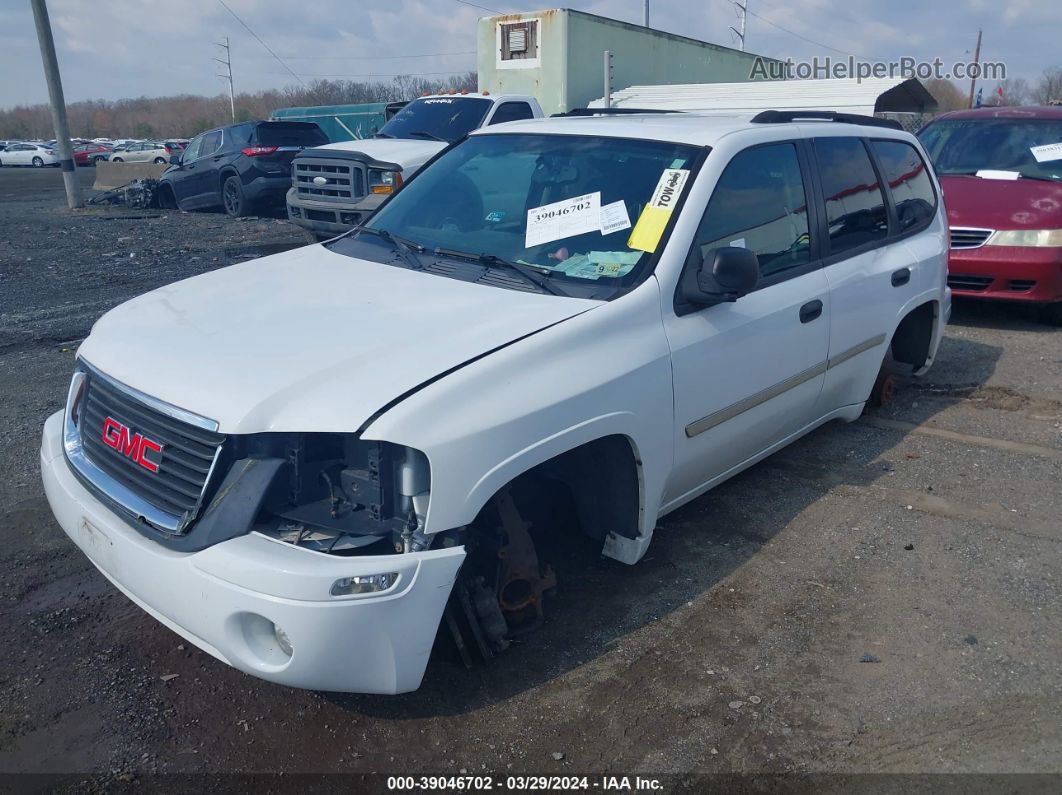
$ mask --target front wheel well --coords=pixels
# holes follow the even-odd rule
[[[640,531],[641,492],[640,463],[631,440],[623,435],[610,435],[590,441],[533,467],[510,481],[499,493],[507,489],[524,490],[531,486],[546,486],[549,491],[563,490],[570,499],[581,531],[593,539],[603,541],[610,533],[631,539],[638,538]]]
[[[894,360],[911,367],[916,370],[925,366],[929,359],[935,325],[939,311],[937,301],[931,301],[920,305],[908,313],[899,324],[892,338],[891,350]]]

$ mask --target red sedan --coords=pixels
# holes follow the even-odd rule
[[[76,166],[86,166],[93,165],[98,158],[112,152],[111,148],[95,143],[76,145],[73,151]]]
[[[948,283],[956,296],[1034,303],[1039,305],[1043,320],[1062,326],[1062,107],[1011,107],[957,111],[940,116],[920,131],[919,137],[934,162],[944,195],[951,234]]]

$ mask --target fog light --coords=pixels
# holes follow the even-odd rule
[[[335,596],[361,594],[386,591],[394,585],[398,578],[398,572],[371,575],[348,577],[339,579],[334,582],[330,591],[331,595]]]
[[[356,225],[360,223],[360,213],[354,213],[340,212],[340,222],[349,225]]]
[[[281,650],[286,656],[291,657],[293,654],[293,648],[290,640],[282,628],[274,624],[274,632],[275,638]]]
[[[289,205],[289,213],[292,218],[302,218],[302,213],[301,208],[295,207]]]

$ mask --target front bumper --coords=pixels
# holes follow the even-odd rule
[[[307,200],[299,195],[293,186],[287,192],[286,197],[287,213],[289,221],[318,235],[331,237],[341,234],[362,223],[379,207],[388,194],[370,194],[348,204],[339,204],[335,202]]]
[[[1062,300],[1062,252],[1058,248],[984,245],[973,249],[954,249],[950,251],[948,283],[957,296],[1002,300],[1049,303]]]
[[[62,415],[59,411],[45,422],[41,452],[42,477],[49,504],[63,530],[114,585],[144,610],[191,643],[237,669],[279,684],[319,690],[392,694],[415,690],[420,684],[442,613],[465,553],[461,547],[401,555],[341,557],[300,549],[252,532],[195,553],[176,553],[139,534],[100,502],[74,477],[65,459],[62,440]],[[338,578],[398,571],[400,577],[391,590],[378,595],[332,597],[328,591]],[[290,640],[293,652],[289,657],[275,641],[273,626],[280,626]]]

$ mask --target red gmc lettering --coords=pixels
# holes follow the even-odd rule
[[[131,433],[129,428],[111,417],[107,417],[103,423],[102,434],[102,441],[109,447],[119,452],[152,472],[159,471],[159,465],[145,456],[146,451],[161,452],[163,446],[139,433]]]

